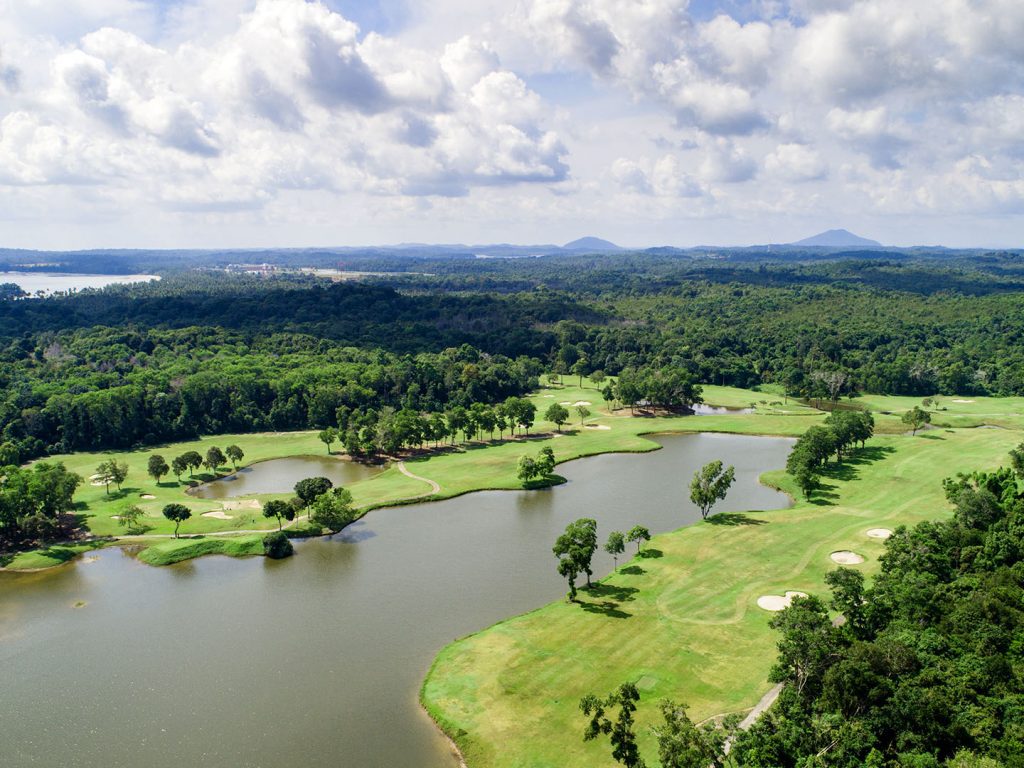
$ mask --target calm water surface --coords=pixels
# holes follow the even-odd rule
[[[79,290],[86,288],[101,288],[108,285],[151,281],[161,279],[156,275],[114,275],[26,272],[0,272],[0,283],[15,283],[25,291],[33,295],[40,291],[47,294],[60,291]]]
[[[211,499],[231,498],[248,494],[290,493],[298,481],[315,476],[328,477],[336,486],[344,486],[370,477],[382,471],[383,467],[371,467],[325,455],[282,458],[255,463],[223,478],[205,484],[194,489],[190,494],[196,497]]]
[[[658,438],[665,450],[645,455],[604,455],[560,466],[569,484],[545,491],[476,493],[443,502],[378,510],[336,537],[301,543],[290,560],[206,558],[167,568],[149,568],[117,549],[52,573],[0,576],[0,752],[4,766],[172,767],[191,766],[325,766],[399,768],[450,768],[455,764],[443,740],[417,705],[417,690],[437,650],[453,639],[564,596],[566,585],[556,572],[550,545],[569,521],[585,515],[598,519],[600,539],[641,522],[657,533],[693,522],[699,515],[686,500],[689,478],[702,463],[718,457],[737,466],[737,482],[718,511],[780,508],[787,498],[756,483],[759,472],[782,467],[792,440],[705,434]],[[595,558],[595,576],[611,570],[611,559],[602,553]]]

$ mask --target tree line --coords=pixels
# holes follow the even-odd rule
[[[809,427],[798,440],[787,458],[786,471],[793,477],[804,496],[809,499],[820,486],[820,474],[833,457],[839,464],[853,447],[859,443],[862,448],[874,432],[874,420],[872,414],[866,411],[834,411],[824,420],[824,424]]]

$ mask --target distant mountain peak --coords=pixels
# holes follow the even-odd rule
[[[831,229],[802,240],[792,243],[792,245],[799,246],[842,247],[881,247],[880,242],[858,236],[844,229]]]
[[[586,250],[595,252],[623,250],[621,247],[609,241],[600,238],[589,236],[585,236],[565,244],[562,248],[565,250]]]

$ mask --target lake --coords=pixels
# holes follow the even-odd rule
[[[270,494],[291,493],[296,483],[303,479],[316,476],[328,477],[336,487],[348,485],[371,477],[383,471],[384,467],[369,466],[335,457],[321,456],[304,456],[269,460],[256,463],[239,470],[232,474],[197,487],[189,493],[194,497],[210,499],[225,499],[251,494]]]
[[[147,567],[116,548],[56,571],[36,574],[0,574],[0,745],[5,766],[173,767],[188,766],[351,766],[355,768],[450,768],[455,765],[446,743],[417,704],[418,689],[437,651],[453,639],[564,596],[567,584],[556,572],[551,546],[567,523],[581,516],[596,517],[602,543],[611,529],[626,530],[639,522],[657,533],[694,522],[700,515],[687,500],[689,477],[702,464],[717,457],[737,467],[736,483],[717,511],[765,510],[787,506],[788,498],[757,483],[759,472],[783,467],[792,439],[697,434],[658,437],[665,449],[651,454],[602,455],[559,466],[569,483],[540,492],[478,492],[446,501],[377,510],[336,536],[297,544],[295,557],[285,560],[205,558],[166,568]],[[611,571],[612,559],[602,552],[595,556],[595,577]]]
[[[0,283],[14,283],[33,296],[40,291],[46,294],[57,292],[81,290],[85,288],[100,288],[113,284],[122,284],[160,280],[159,276],[149,275],[113,275],[31,272],[0,272]]]

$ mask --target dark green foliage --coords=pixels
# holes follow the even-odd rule
[[[648,529],[641,525],[635,525],[626,535],[627,540],[631,542],[636,542],[637,546],[637,552],[639,553],[643,543],[643,542],[651,540],[651,535]]]
[[[626,682],[602,700],[590,693],[581,700],[579,706],[582,713],[590,719],[584,731],[584,741],[590,741],[602,734],[608,735],[612,746],[612,758],[628,768],[644,768],[645,764],[639,754],[634,727],[633,715],[640,696],[635,684]],[[614,707],[619,707],[618,717],[612,722],[605,711]]]
[[[330,490],[333,486],[332,482],[329,478],[323,477],[311,477],[297,482],[294,487],[297,498],[301,499],[305,506],[309,506],[316,498]]]
[[[294,550],[293,545],[284,532],[278,531],[266,535],[263,539],[264,555],[273,559],[282,559],[294,555]]]
[[[917,406],[915,406],[903,414],[901,421],[912,428],[912,434],[916,435],[916,431],[926,424],[931,422],[931,413]]]
[[[295,509],[288,502],[274,499],[265,503],[263,509],[263,516],[269,518],[276,518],[279,524],[279,530],[281,530],[283,520],[291,521],[295,519]]]
[[[73,508],[72,496],[82,479],[79,475],[67,471],[62,463],[38,462],[30,468],[10,466],[0,468],[0,547],[53,538],[68,527],[67,515]]]
[[[924,522],[911,529],[899,528],[888,541],[875,584],[867,588],[859,571],[842,568],[826,577],[832,592],[831,607],[846,616],[843,625],[834,628],[824,604],[816,598],[798,598],[771,622],[780,632],[780,656],[771,678],[787,684],[775,707],[737,741],[733,754],[745,768],[792,768],[823,765],[839,768],[925,766],[1024,766],[1024,539],[1024,493],[1013,470],[961,475],[945,483],[947,495],[956,506],[954,518],[945,522]]]
[[[625,551],[625,538],[623,533],[619,531],[612,531],[609,535],[606,543],[604,547],[605,551],[613,556],[615,570],[617,571],[617,558]]]
[[[211,471],[215,473],[219,467],[227,462],[227,458],[221,449],[215,446],[211,446],[208,450],[202,463]]]
[[[310,519],[312,523],[333,533],[339,532],[356,518],[356,512],[352,505],[352,497],[350,492],[343,488],[334,488],[334,489],[326,491],[315,498],[310,507]]]
[[[191,514],[190,510],[184,505],[177,503],[172,503],[164,506],[162,511],[165,518],[175,523],[174,537],[177,539],[180,523],[190,518]]]
[[[651,729],[658,742],[660,765],[664,768],[718,768],[725,763],[725,745],[729,734],[735,727],[738,717],[728,717],[723,727],[711,720],[698,727],[688,716],[686,706],[665,699],[660,706],[664,723]]]
[[[690,487],[690,500],[699,508],[703,519],[707,518],[712,507],[719,501],[724,499],[735,478],[735,467],[723,468],[723,463],[718,459],[703,466],[699,471],[694,474]]]
[[[587,587],[591,587],[590,578],[592,574],[591,565],[592,556],[597,547],[597,525],[595,519],[581,518],[569,524],[564,533],[559,536],[553,548],[554,555],[559,558],[558,569],[559,574],[566,578],[569,584],[569,601],[575,600],[576,594],[575,580],[581,572],[586,574]]]
[[[560,431],[561,425],[565,424],[569,419],[569,412],[565,407],[557,403],[553,403],[545,410],[544,418],[548,421],[555,423],[557,431]]]
[[[147,470],[149,475],[159,484],[161,478],[167,474],[170,470],[163,456],[158,454],[154,454],[149,457],[147,464]]]

